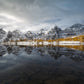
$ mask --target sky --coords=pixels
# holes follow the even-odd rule
[[[63,29],[68,27],[76,23],[79,23],[84,24],[84,0],[0,0],[0,28],[4,28],[7,31],[12,31],[16,29],[20,30],[24,32],[29,31],[27,30],[32,31],[37,31],[41,29],[41,28],[45,28],[48,29],[52,28],[57,25],[59,27]]]

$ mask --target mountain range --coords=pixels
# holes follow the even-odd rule
[[[26,33],[23,33],[19,30],[10,31],[6,32],[5,30],[1,28],[0,31],[0,41],[6,41],[15,40],[19,40],[24,39],[22,40],[27,39],[29,40],[34,39],[45,39],[43,40],[50,39],[55,39],[68,37],[73,36],[84,34],[84,25],[79,23],[78,23],[76,24],[75,24],[69,27],[64,29],[57,27],[59,26],[54,26],[56,27],[49,29],[51,30],[40,29],[40,31],[36,33],[31,31],[27,31]]]

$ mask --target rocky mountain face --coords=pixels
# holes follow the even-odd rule
[[[25,32],[27,33],[22,33],[21,31],[17,30],[11,31],[13,32],[9,31],[7,34],[3,29],[0,29],[0,39],[3,40],[4,38],[5,41],[14,40],[29,39],[27,40],[36,39],[45,39],[43,40],[50,39],[54,39],[63,38],[71,36],[79,35],[84,34],[84,25],[80,24],[76,23],[78,24],[75,24],[67,28],[66,28],[63,30],[57,26],[55,26],[55,27],[50,29],[50,30],[41,29],[40,31],[36,33],[29,31]]]
[[[0,29],[0,41],[4,41],[3,40],[6,36],[6,32],[2,29]]]
[[[43,29],[39,29],[41,30],[37,33],[36,34],[36,39],[44,39],[44,41],[47,37],[47,30]]]
[[[58,38],[56,39],[60,38],[60,32],[62,31],[61,28],[60,28],[56,26],[50,30],[47,35],[47,39],[55,39]]]
[[[18,30],[16,30],[12,32],[12,40],[13,40],[16,39],[14,40],[22,39],[26,39],[26,37],[23,33]]]
[[[15,30],[12,32],[9,31],[7,35],[7,39],[6,37],[5,41],[14,40],[26,39],[28,38],[24,35],[26,34],[24,34],[18,30]]]
[[[61,33],[60,37],[66,37],[78,35],[84,34],[84,25],[80,24],[76,23],[78,24],[75,24],[69,27],[64,29],[64,30],[61,31]]]
[[[34,36],[32,32],[31,31],[26,31],[28,32],[24,35],[28,38],[26,39],[30,39],[29,40],[33,39],[33,35]]]

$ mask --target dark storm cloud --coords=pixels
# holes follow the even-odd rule
[[[45,24],[48,25],[54,25],[56,24],[61,27],[66,27],[67,24],[67,26],[73,24],[77,22],[83,22],[84,20],[83,16],[84,17],[83,13],[84,15],[84,9],[83,11],[84,5],[84,0],[0,0],[0,12],[2,15],[2,19],[0,16],[0,22],[3,18],[3,22],[4,21],[6,17],[6,22],[7,20],[9,21],[10,21],[9,19],[16,20],[16,22],[21,20],[22,22],[23,20],[23,24],[29,24],[26,26],[30,25],[35,26],[35,27],[37,30],[39,26],[36,28],[35,24],[36,25],[39,25],[40,23],[41,27],[43,23],[44,26]],[[8,19],[7,18],[7,16],[5,16],[6,14],[9,15]],[[2,14],[4,13],[5,15]],[[13,15],[13,19],[12,17]]]

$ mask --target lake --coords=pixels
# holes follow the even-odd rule
[[[0,46],[0,84],[84,84],[84,53],[83,49],[73,49],[66,47],[61,47],[51,46],[53,47],[45,46],[36,47],[30,46]]]

